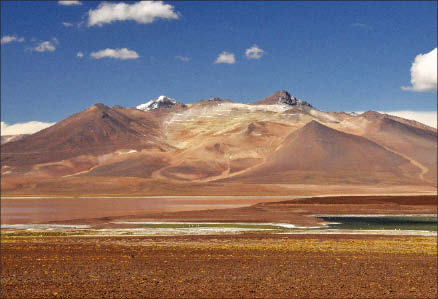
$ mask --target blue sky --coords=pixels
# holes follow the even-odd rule
[[[36,2],[1,1],[2,44],[1,49],[1,120],[9,124],[32,121],[56,122],[97,102],[132,107],[164,94],[186,104],[206,97],[220,97],[242,102],[256,101],[282,88],[322,110],[335,111],[362,111],[367,110],[390,111],[436,111],[437,101],[436,90],[416,88],[404,91],[401,87],[411,85],[411,67],[417,55],[432,52],[437,46],[437,2],[233,2],[162,2],[152,22],[127,11],[125,16],[117,16],[109,10],[99,10],[100,2],[83,1],[78,5],[61,5],[57,2]],[[214,63],[222,52],[228,52],[221,61],[229,63]],[[247,57],[244,52],[254,46],[252,56]],[[94,20],[90,17],[89,11],[97,13]],[[115,50],[125,48],[124,54]],[[132,59],[118,59],[127,55]],[[126,2],[129,7],[137,2]],[[112,48],[113,52],[100,52]],[[79,51],[84,57],[77,57]]]

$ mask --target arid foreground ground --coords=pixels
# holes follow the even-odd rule
[[[156,298],[195,297],[200,298],[237,297],[264,298],[268,297],[327,298],[437,298],[437,250],[435,237],[332,235],[278,235],[247,234],[219,236],[127,237],[14,238],[2,239],[2,255],[1,298],[39,298],[52,297],[75,298],[117,298],[150,297]]]
[[[139,209],[136,213],[119,216],[109,209],[105,215],[93,212],[91,199],[83,202],[81,198],[71,199],[83,203],[75,207],[81,211],[91,210],[80,220],[74,212],[70,217],[61,209],[54,209],[63,216],[57,221],[47,215],[55,210],[46,208],[49,199],[14,198],[2,202],[12,213],[1,214],[5,223],[14,223],[13,208],[30,207],[32,202],[36,211],[45,211],[38,219],[40,223],[65,224],[88,224],[88,229],[46,230],[2,227],[1,244],[1,298],[46,298],[51,297],[76,298],[262,298],[437,298],[437,237],[435,232],[397,230],[373,231],[314,228],[255,230],[224,234],[218,231],[202,235],[172,233],[162,230],[160,237],[141,225],[117,224],[117,221],[159,221],[208,222],[289,223],[301,226],[318,226],[322,220],[312,216],[326,214],[343,215],[347,214],[390,215],[436,215],[437,195],[411,195],[406,196],[351,196],[298,198],[280,201],[259,203],[244,207],[189,211],[184,211],[185,205],[195,207],[198,201],[189,202],[185,199],[174,207],[180,212],[162,212],[160,207],[147,213],[149,205]],[[123,201],[129,206],[119,212],[130,212],[136,205],[136,198]],[[149,199],[166,205],[177,204],[176,200]],[[38,218],[22,215],[21,222],[30,224]],[[111,202],[115,199],[102,199],[95,203]],[[51,198],[52,203],[66,200]],[[128,235],[115,235],[115,230]]]

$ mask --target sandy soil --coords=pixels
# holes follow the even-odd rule
[[[54,178],[46,177],[12,177],[2,176],[1,192],[3,196],[14,195],[55,195],[59,196],[72,195],[98,196],[103,195],[115,196],[119,195],[123,196],[138,195],[143,196],[158,195],[167,196],[202,195],[206,196],[217,195],[253,196],[292,195],[301,195],[306,196],[311,195],[344,194],[377,194],[433,192],[437,192],[436,186],[426,185],[422,186],[406,184],[377,184],[367,185],[362,183],[354,184],[347,184],[341,179],[336,182],[323,181],[313,184],[296,183],[292,184],[268,183],[249,184],[245,183],[199,182],[174,182],[170,180],[160,180],[144,178],[128,177],[58,177]]]
[[[180,297],[213,298],[359,298],[437,298],[437,271],[436,238],[413,237],[316,235],[273,236],[269,235],[239,235],[241,236],[175,237],[73,238],[3,239],[1,245],[2,253],[1,298],[33,298],[52,297],[75,298],[174,298]]]

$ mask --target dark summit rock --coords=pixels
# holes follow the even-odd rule
[[[284,104],[292,106],[307,106],[312,107],[308,102],[300,100],[293,96],[288,92],[284,90],[281,90],[264,99],[263,99],[252,104],[257,105],[270,105],[277,104],[284,105]]]
[[[296,97],[289,95],[291,94],[286,91],[283,90],[279,92],[278,97],[278,103],[280,104],[297,105],[297,98],[294,98]]]

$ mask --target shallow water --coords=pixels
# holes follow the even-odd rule
[[[372,230],[410,230],[433,231],[438,231],[438,217],[412,216],[377,216],[379,217],[367,216],[320,216],[319,218],[331,223],[328,228],[361,230],[361,229]]]

